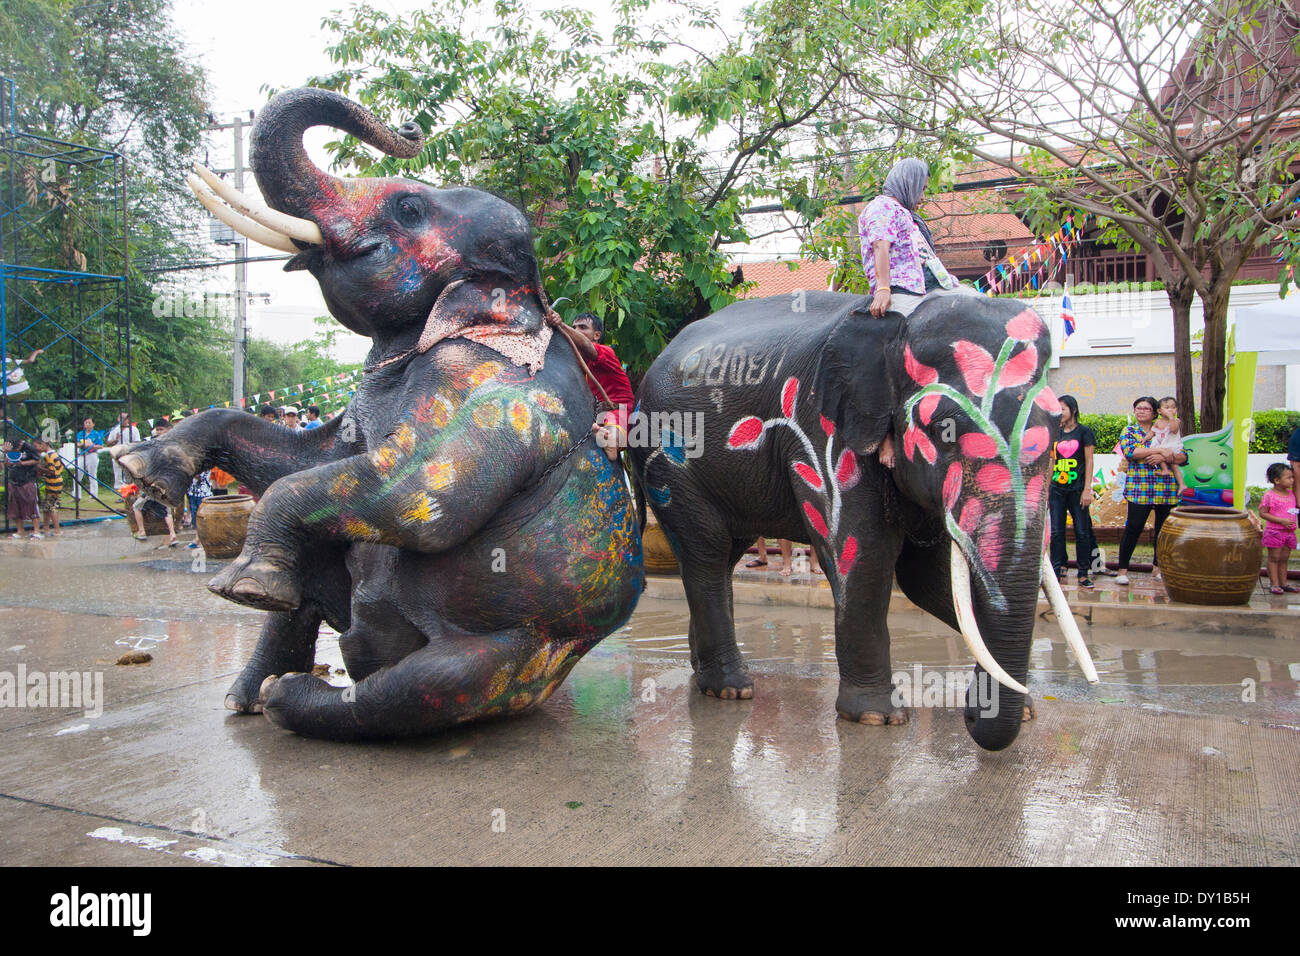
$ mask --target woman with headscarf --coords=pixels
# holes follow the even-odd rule
[[[957,284],[937,257],[929,228],[917,213],[929,178],[929,165],[918,158],[905,158],[895,164],[886,177],[881,194],[865,207],[858,220],[863,266],[873,294],[870,309],[872,316],[881,317],[891,308],[893,292],[922,295],[934,290],[955,288]],[[879,461],[887,467],[894,465],[893,434],[887,434],[880,444]]]

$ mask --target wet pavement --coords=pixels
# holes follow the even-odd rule
[[[1053,622],[1044,615],[1036,629],[1030,680],[1038,714],[1006,752],[986,753],[971,742],[955,706],[917,706],[904,727],[868,728],[836,720],[833,627],[828,610],[794,603],[736,604],[738,634],[757,684],[754,701],[728,702],[701,697],[691,685],[685,606],[677,598],[646,596],[628,626],[593,650],[537,712],[413,742],[346,745],[307,740],[223,709],[224,692],[255,644],[262,614],[218,600],[202,587],[218,563],[193,568],[192,555],[89,531],[62,541],[42,557],[0,548],[0,671],[81,671],[102,674],[103,714],[56,708],[0,707],[0,823],[9,864],[207,865],[668,863],[1117,864],[1296,865],[1300,858],[1300,634],[1217,633],[1081,623],[1103,683],[1087,686]],[[895,670],[966,671],[971,663],[959,635],[902,604],[890,619]],[[323,630],[317,661],[341,666],[335,635]],[[119,666],[111,662],[135,648],[153,655],[148,665]],[[649,594],[672,594],[662,578]]]

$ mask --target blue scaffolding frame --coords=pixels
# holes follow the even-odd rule
[[[130,266],[124,156],[115,151],[68,142],[25,131],[18,123],[15,82],[0,76],[0,369],[4,369],[4,389],[0,391],[0,422],[8,439],[32,438],[38,429],[35,409],[66,408],[74,436],[86,409],[119,405],[131,416],[131,348],[128,274]],[[20,401],[9,395],[10,355],[19,360],[39,348],[45,351],[40,361],[61,368],[65,394],[39,397],[25,393]],[[71,465],[74,515],[80,518],[82,455],[74,450]],[[118,508],[93,495],[107,510],[122,514]],[[21,411],[27,412],[27,428],[17,420]],[[6,509],[4,531],[11,529]],[[4,461],[6,490],[9,461]]]

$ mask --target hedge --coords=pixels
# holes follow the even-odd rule
[[[1254,435],[1248,453],[1286,455],[1289,438],[1300,424],[1300,411],[1288,410],[1270,410],[1258,412],[1253,415],[1254,425]],[[1101,454],[1110,454],[1130,420],[1129,416],[1112,414],[1084,414],[1079,417],[1081,423],[1093,429],[1096,436],[1096,453]]]

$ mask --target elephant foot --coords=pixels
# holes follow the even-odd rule
[[[881,692],[872,691],[856,687],[847,687],[842,685],[837,696],[836,707],[837,714],[841,719],[868,726],[903,725],[909,722],[909,715],[906,709],[894,706],[892,702],[892,689]]]
[[[263,559],[246,560],[241,556],[208,583],[208,590],[233,602],[267,611],[290,611],[298,607],[301,602],[301,587],[290,572]]]
[[[744,665],[739,663],[711,668],[698,669],[695,676],[697,686],[704,695],[726,700],[746,700],[754,698],[753,680]]]

